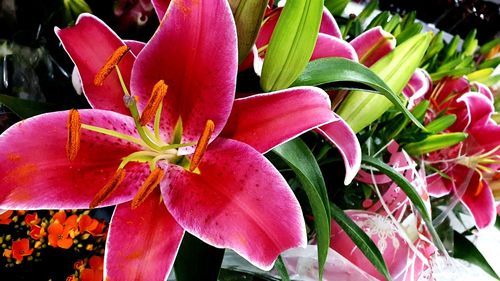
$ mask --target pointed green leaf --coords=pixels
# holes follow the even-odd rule
[[[341,16],[350,0],[325,0],[325,7],[335,16]]]
[[[238,38],[238,60],[240,64],[248,55],[257,37],[264,15],[268,2],[268,0],[228,0],[234,16]]]
[[[383,257],[379,250],[375,244],[367,234],[350,218],[344,213],[345,212],[333,203],[330,206],[332,217],[337,223],[346,233],[360,250],[381,274],[388,280],[392,280],[391,276],[388,269]]]
[[[0,94],[0,104],[4,105],[8,108],[14,113],[21,118],[24,119],[37,115],[45,113],[60,110],[62,109],[59,106],[52,104],[45,103],[28,100],[18,98],[2,94]]]
[[[388,23],[386,23],[383,27],[385,31],[389,32],[393,32],[400,23],[401,21],[401,17],[397,14],[393,16],[392,16]]]
[[[356,18],[360,23],[364,23],[365,20],[370,17],[371,14],[378,8],[378,4],[379,4],[378,0],[374,0],[370,1]]]
[[[372,20],[365,29],[366,30],[368,30],[374,27],[379,26],[383,26],[388,23],[387,22],[391,14],[387,11],[383,11],[373,18]]]
[[[314,222],[317,234],[319,279],[320,281],[322,278],[330,241],[330,212],[329,203],[325,183],[319,167],[313,154],[304,142],[298,138],[287,142],[274,149],[272,151],[285,161],[292,169],[301,183],[304,190],[309,200],[314,218]]]
[[[482,46],[481,46],[479,51],[481,54],[485,54],[495,47],[500,44],[500,38],[498,37],[486,43]]]
[[[281,254],[276,261],[275,266],[275,267],[280,274],[281,278],[282,281],[290,281],[289,273],[288,272],[285,264],[282,257],[281,258]]]
[[[495,272],[488,262],[474,244],[461,234],[455,231],[454,232],[454,238],[453,257],[465,260],[480,267],[487,273],[496,279],[500,281],[500,278]]]
[[[362,159],[362,163],[377,169],[382,173],[386,175],[390,178],[403,190],[415,207],[421,216],[425,223],[429,232],[432,236],[434,245],[442,252],[446,252],[446,250],[433,226],[430,214],[427,210],[426,206],[419,194],[416,191],[410,182],[406,178],[391,167],[378,159],[371,157],[372,156],[363,155]]]
[[[260,83],[263,90],[267,92],[287,88],[300,74],[306,66],[313,52],[316,42],[322,17],[323,5],[323,0],[295,0],[286,2],[270,40],[263,66]]]
[[[455,123],[455,122],[457,118],[455,114],[449,114],[436,119],[432,121],[426,125],[426,129],[431,133],[439,133],[446,129]]]
[[[380,93],[400,111],[414,122],[418,126],[422,128],[424,127],[418,121],[406,108],[406,107],[401,100],[382,79],[381,79],[370,69],[358,63],[342,58],[325,58],[310,62],[304,71],[292,85],[293,86],[316,86],[338,82],[354,82],[362,84],[372,88]]]

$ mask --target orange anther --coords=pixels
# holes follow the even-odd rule
[[[192,157],[189,169],[189,171],[193,172],[199,165],[202,157],[206,150],[208,146],[210,138],[214,130],[215,126],[213,121],[209,119],[208,121],[207,119],[206,125],[202,134],[199,139],[194,153]]]
[[[155,115],[157,110],[166,94],[167,93],[168,87],[162,79],[155,84],[153,88],[152,93],[146,106],[142,113],[140,120],[140,125],[144,126],[152,120]]]
[[[474,192],[474,197],[480,196],[479,195],[483,189],[484,188],[484,184],[483,184],[482,180],[480,180],[475,193]]]
[[[69,112],[68,122],[67,120],[68,135],[66,147],[66,153],[69,160],[73,161],[76,157],[80,148],[80,133],[81,125],[79,112],[72,108]]]
[[[137,193],[134,197],[131,204],[132,209],[134,209],[140,206],[147,198],[157,186],[158,186],[164,175],[164,171],[163,170],[159,168],[155,168],[142,185],[138,192]]]
[[[124,169],[120,168],[118,168],[114,175],[106,184],[94,197],[92,201],[89,206],[89,208],[94,208],[96,207],[109,197],[109,196],[120,184],[123,180],[126,174]]]
[[[125,55],[130,49],[128,46],[124,45],[115,50],[114,52],[107,60],[105,64],[104,64],[96,75],[94,79],[94,85],[98,86],[102,86],[104,82],[104,81],[118,64]]]

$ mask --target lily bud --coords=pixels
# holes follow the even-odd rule
[[[395,48],[393,51],[378,61],[370,69],[381,78],[396,93],[400,93],[411,78],[423,57],[432,37],[430,33],[425,33],[414,36]],[[388,99],[381,95],[362,91],[353,91],[347,97],[341,105],[337,113],[350,125],[354,132],[358,132],[376,120],[393,105]]]
[[[419,142],[411,143],[404,146],[405,151],[411,155],[415,155],[414,156],[432,152],[435,151],[453,146],[461,142],[467,138],[467,133],[450,133],[448,134],[442,134],[432,135]]]
[[[437,133],[441,132],[449,127],[454,124],[457,118],[455,114],[449,114],[451,115],[446,115],[434,120],[428,124],[425,128],[430,132],[433,133]]]

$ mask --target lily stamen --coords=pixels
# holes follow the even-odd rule
[[[120,185],[124,178],[126,173],[124,169],[120,168],[119,167],[111,179],[106,184],[94,197],[89,206],[90,209],[97,207],[99,205],[110,196],[113,191]]]
[[[145,181],[137,193],[134,197],[131,204],[131,209],[135,209],[141,205],[158,185],[164,176],[164,171],[160,168],[156,167],[151,173]]]
[[[125,55],[130,49],[128,46],[124,45],[115,50],[114,52],[107,60],[105,64],[104,64],[96,75],[94,79],[94,85],[98,86],[102,86],[105,80]]]
[[[203,132],[198,141],[194,154],[193,154],[189,168],[189,172],[193,172],[199,165],[202,157],[208,146],[210,138],[214,130],[215,126],[213,121],[209,119],[210,120],[207,120],[205,128]]]
[[[482,191],[484,187],[484,185],[482,181],[482,179],[480,179],[479,183],[476,189],[476,192],[474,193],[474,197],[476,197],[480,194],[481,194]]]
[[[69,112],[68,122],[67,120],[68,135],[66,147],[66,153],[69,160],[73,161],[76,157],[80,148],[80,133],[81,125],[79,112],[72,108]]]
[[[165,84],[164,80],[159,80],[154,86],[149,100],[141,116],[140,121],[140,125],[144,126],[150,122],[156,114],[159,107],[168,90],[168,86]]]

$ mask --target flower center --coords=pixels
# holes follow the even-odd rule
[[[132,201],[132,208],[134,209],[141,205],[159,184],[164,176],[164,171],[157,165],[159,161],[166,161],[183,167],[191,172],[199,173],[198,167],[207,148],[215,127],[213,120],[207,120],[206,125],[197,143],[181,143],[182,135],[182,121],[180,117],[175,127],[170,143],[163,140],[160,133],[160,123],[163,104],[163,100],[167,93],[168,87],[163,80],[158,81],[154,86],[148,102],[141,114],[139,114],[136,98],[130,94],[123,80],[118,64],[130,49],[126,46],[122,46],[115,51],[101,69],[95,76],[94,83],[97,87],[103,84],[105,80],[114,69],[116,71],[124,94],[124,102],[132,117],[139,137],[127,135],[120,132],[82,123],[78,111],[74,109],[70,110],[67,124],[68,132],[68,138],[66,146],[67,158],[72,162],[77,157],[80,146],[80,133],[82,129],[125,140],[141,146],[141,150],[134,152],[123,158],[115,173],[94,197],[89,206],[91,208],[95,208],[103,202],[116,190],[126,177],[126,165],[131,162],[148,163],[151,171]],[[196,144],[196,148],[190,160],[184,156],[179,156],[177,152],[178,148],[192,146]],[[152,128],[147,124],[154,123]]]

